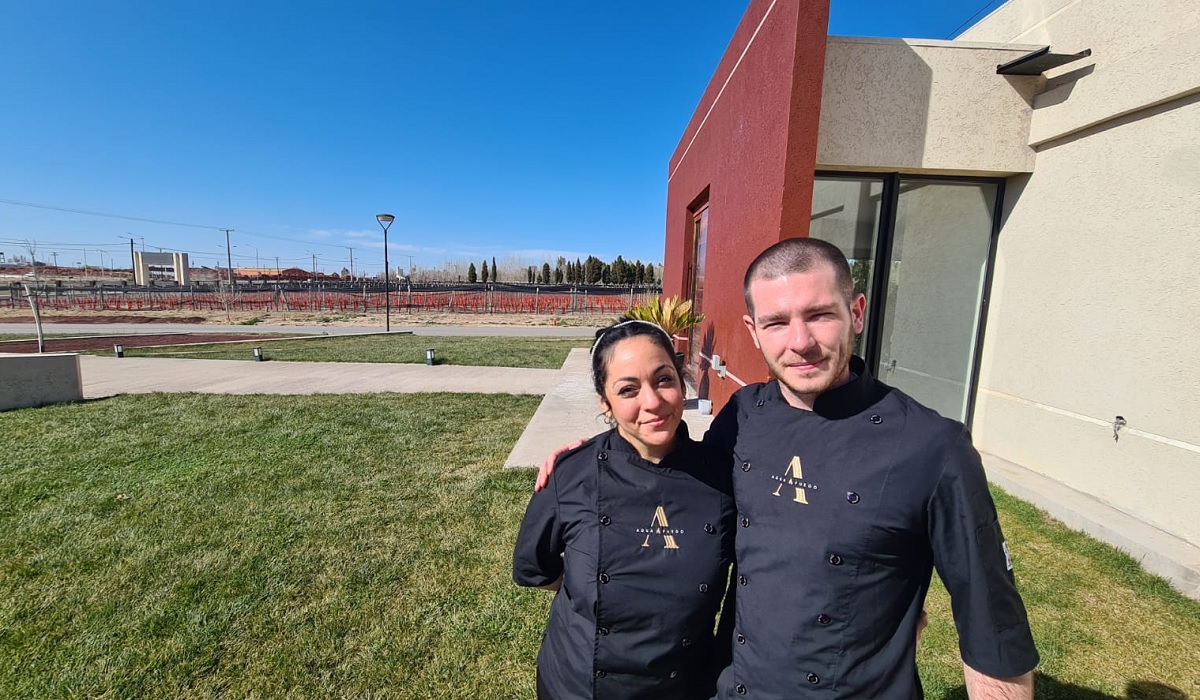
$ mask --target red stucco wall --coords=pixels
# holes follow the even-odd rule
[[[742,323],[745,311],[741,290],[743,272],[759,251],[784,238],[808,235],[828,18],[828,0],[752,0],[669,163],[664,282],[665,295],[687,296],[691,291],[684,289],[688,261],[691,256],[692,205],[707,190],[709,211],[703,311],[707,317],[698,335],[704,355],[720,354],[732,374],[749,383],[767,379],[767,370]],[[711,398],[718,409],[740,385],[730,379],[719,379],[704,363],[697,378],[702,396]]]

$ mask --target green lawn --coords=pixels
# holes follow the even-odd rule
[[[380,335],[339,336],[261,342],[266,360],[323,362],[425,363],[425,349],[434,348],[438,364],[558,369],[563,364],[570,349],[578,347],[590,347],[591,341],[587,338],[414,336],[397,334]],[[127,357],[167,356],[206,359],[250,359],[251,345],[243,343],[129,349],[124,352]],[[112,354],[110,349],[91,354]]]
[[[425,395],[279,396],[144,395],[1,413],[0,430],[6,439],[0,466],[0,698],[527,698],[533,696],[534,660],[550,596],[510,583],[510,549],[532,482],[531,472],[503,472],[500,465],[539,402],[536,396],[432,394]],[[998,505],[1043,657],[1038,697],[1101,700],[1111,697],[1176,698],[1200,695],[1200,606],[1140,572],[1132,560],[1058,525],[1027,505],[998,493]],[[930,600],[931,623],[919,652],[928,698],[964,698],[948,606],[940,589]]]

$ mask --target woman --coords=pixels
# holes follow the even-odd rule
[[[592,374],[602,411],[614,428],[589,440],[559,460],[570,467],[555,471],[547,488],[534,495],[525,514],[514,553],[514,579],[518,584],[557,590],[538,659],[538,697],[559,700],[581,698],[660,699],[709,697],[719,669],[728,661],[728,633],[715,643],[714,621],[727,589],[736,517],[727,458],[691,440],[682,421],[684,395],[682,369],[666,332],[645,321],[623,321],[599,332],[592,349]]]

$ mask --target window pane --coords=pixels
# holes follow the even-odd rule
[[[984,278],[993,227],[993,215],[997,186],[992,184],[939,183],[901,180],[891,264],[889,268],[878,377],[947,417],[965,421],[968,389],[975,347]]]
[[[883,183],[881,179],[852,179],[819,177],[815,179],[810,236],[832,243],[840,249],[850,262],[856,292],[870,296]],[[860,335],[854,353],[862,356],[866,338]],[[872,304],[868,303],[868,328]]]
[[[693,303],[693,312],[702,313],[705,282],[705,272],[709,209],[706,205],[695,217],[693,221],[693,268],[692,285],[690,297]],[[689,341],[688,346],[688,363],[693,376],[699,376],[701,345],[701,339],[698,335],[699,331],[699,325],[688,330]],[[707,395],[706,389],[703,395]]]

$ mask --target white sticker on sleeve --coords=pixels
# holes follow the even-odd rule
[[[1004,554],[1006,563],[1006,567],[1008,571],[1012,571],[1013,567],[1006,541],[1002,541],[1002,547]]]

